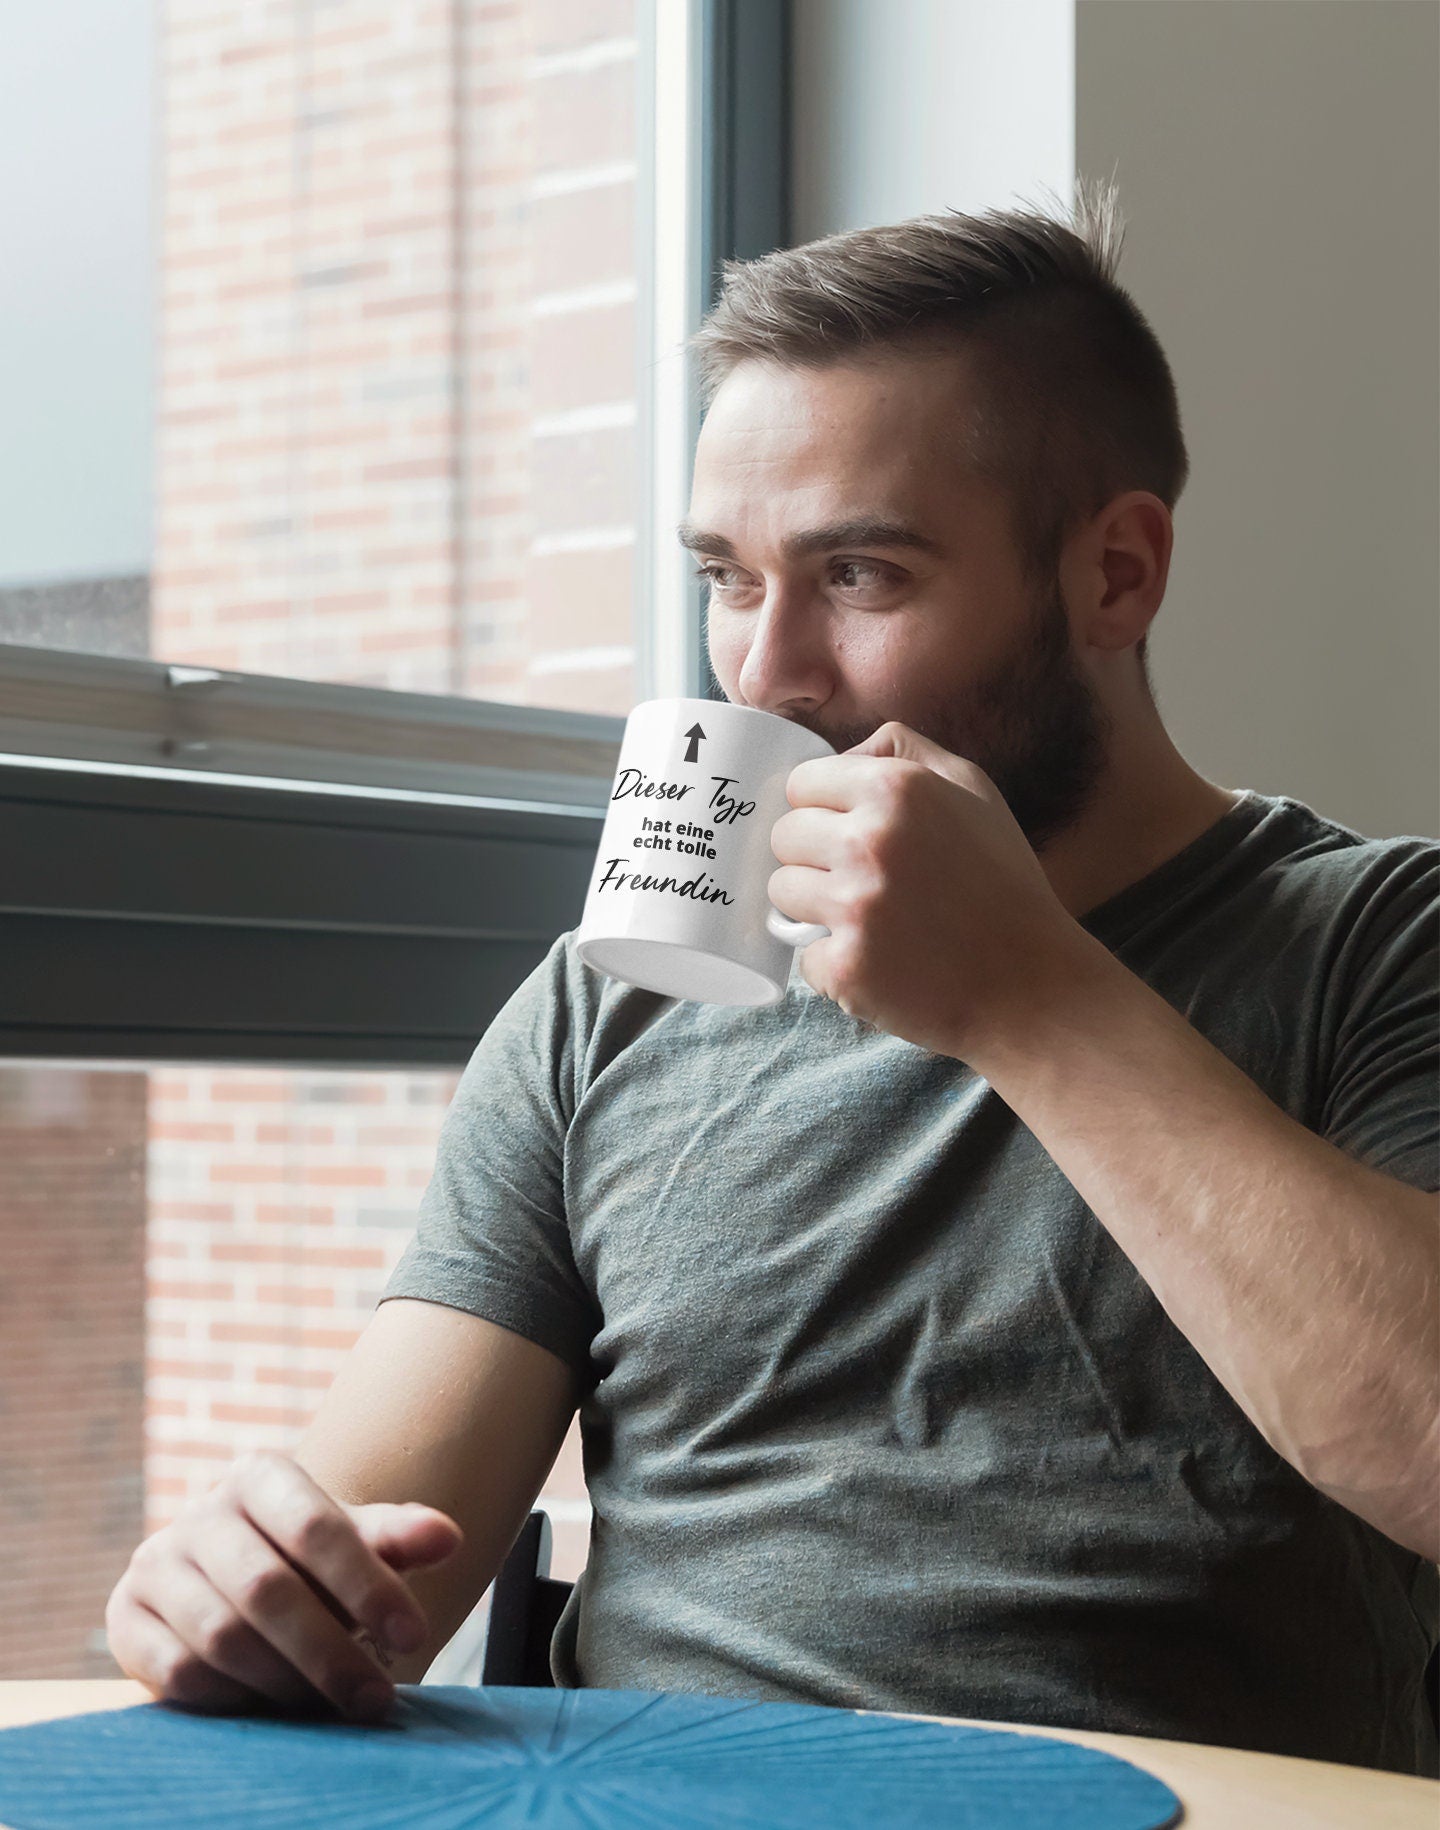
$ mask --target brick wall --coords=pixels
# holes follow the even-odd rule
[[[632,588],[636,495],[635,12],[633,0],[308,0],[174,0],[160,12],[155,519],[150,651],[161,660],[623,714],[635,700]],[[103,1635],[103,1602],[133,1547],[250,1445],[293,1445],[364,1323],[409,1234],[456,1075],[170,1068],[147,1075],[18,1068],[7,1079],[5,1344],[7,1408],[0,1413],[10,1613],[5,1673],[59,1676],[113,1674]],[[556,1521],[555,1574],[574,1578],[589,1537],[577,1432],[572,1430],[542,1497]]]
[[[508,4],[375,0],[243,8],[179,0],[167,10],[162,61],[164,138],[153,651],[163,659],[621,714],[633,704],[632,573],[636,481],[635,24],[633,0],[513,0]]]
[[[165,158],[153,652],[166,659],[593,711],[626,712],[635,699],[632,590],[636,489],[635,10],[633,0],[511,0],[510,4],[361,0],[314,7],[216,8],[187,0],[169,8],[163,51]],[[453,1079],[431,1076],[184,1073],[154,1077],[151,1102],[151,1381],[149,1437],[147,1528],[153,1529],[243,1446],[297,1438],[409,1236]],[[544,1495],[556,1521],[555,1573],[578,1574],[589,1535],[574,1431]]]
[[[155,1072],[150,1084],[146,1530],[157,1529],[188,1499],[209,1490],[236,1454],[251,1447],[292,1447],[371,1312],[413,1226],[416,1204],[430,1173],[438,1131],[456,1076],[184,1068]]]
[[[293,1448],[365,1323],[414,1227],[416,1205],[430,1174],[438,1132],[458,1075],[172,1068],[151,1075],[149,1098],[145,1534],[168,1522],[186,1500],[208,1491],[237,1453],[252,1447]],[[570,1433],[542,1498],[554,1521],[554,1574],[572,1580],[585,1563],[588,1533],[577,1425]]]
[[[0,1066],[0,1236],[4,1249],[0,1278],[0,1576],[0,1678],[114,1676],[114,1663],[94,1642],[107,1597],[141,1534],[145,1332],[146,1078],[143,1073]]]
[[[635,225],[637,43],[633,0],[537,0],[455,5],[389,0],[231,10],[182,0],[168,9],[162,57],[164,154],[153,653],[166,660],[619,713],[635,698],[631,561],[635,545],[637,272]],[[146,1528],[153,1531],[245,1445],[293,1443],[367,1315],[410,1231],[454,1077],[171,1071],[154,1077],[150,1115],[150,1353]],[[574,1436],[546,1489],[556,1520],[556,1573],[572,1577],[584,1562],[586,1511]]]

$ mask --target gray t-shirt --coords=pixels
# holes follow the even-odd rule
[[[678,1690],[1134,1732],[1435,1774],[1437,1749],[1421,1683],[1437,1634],[1437,1570],[1313,1488],[1268,1445],[1030,1131],[972,1069],[851,1018],[793,972],[784,1000],[756,1010],[684,1002],[630,987],[583,966],[566,932],[496,1016],[473,1054],[446,1122],[415,1235],[384,1290],[472,1311],[547,1347],[580,1370],[585,1475],[594,1512],[588,1565],[554,1634],[551,1669],[559,1685]],[[1437,844],[1420,838],[1365,839],[1289,799],[1250,792],[1197,840],[1081,922],[1300,1122],[1361,1160],[1424,1189],[1437,1188]]]

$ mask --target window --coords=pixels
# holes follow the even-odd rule
[[[21,332],[6,331],[14,389],[5,487],[14,514],[0,549],[0,632],[11,640],[217,668],[623,714],[638,695],[633,616],[638,488],[640,287],[650,285],[637,208],[643,23],[635,0],[427,7],[414,0],[284,7],[174,5],[151,12],[87,0],[78,9],[36,9],[10,33],[10,91],[0,122],[9,168],[38,174],[10,265]]]
[[[0,1677],[115,1676],[103,1625],[105,1601],[136,1544],[213,1486],[239,1452],[294,1446],[367,1320],[413,1228],[415,1204],[430,1172],[438,1129],[458,1078],[452,1073],[352,1073],[80,1064],[0,1068],[0,1228],[8,1258],[0,1363],[7,1404],[0,1413],[0,1530],[7,1552],[0,1583],[8,1630],[0,1655]],[[589,1525],[575,1425],[540,1500],[553,1519],[555,1576],[572,1581],[583,1567]]]
[[[582,906],[626,711],[643,696],[717,691],[703,663],[699,596],[676,540],[698,415],[683,350],[724,258],[762,253],[785,239],[787,7],[760,0],[525,0],[434,9],[407,0],[138,6],[83,0],[12,28],[0,77],[0,156],[32,176],[6,194],[7,281],[0,302],[0,857],[0,1238],[12,1268],[1,1297],[9,1406],[0,1421],[10,1676],[111,1676],[102,1605],[135,1545],[248,1445],[292,1443],[364,1322],[410,1231],[455,1079],[487,1022]],[[560,1577],[583,1565],[587,1512],[573,1432],[546,1487]]]

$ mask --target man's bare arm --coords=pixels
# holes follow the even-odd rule
[[[380,1304],[331,1386],[292,1456],[333,1499],[346,1504],[417,1501],[448,1513],[465,1533],[462,1545],[438,1567],[406,1571],[404,1579],[428,1619],[429,1635],[415,1652],[393,1657],[387,1673],[397,1683],[418,1682],[495,1577],[555,1460],[579,1401],[579,1381],[573,1369],[547,1350],[491,1322],[442,1304],[398,1296]]]
[[[117,1664],[161,1700],[208,1713],[236,1714],[274,1707],[307,1713],[324,1703],[361,1722],[384,1719],[399,1683],[416,1681],[492,1580],[553,1461],[575,1407],[578,1378],[561,1360],[511,1332],[441,1304],[398,1298],[380,1306],[328,1393],[297,1454],[262,1450],[239,1456],[219,1482],[138,1545],[106,1603],[106,1634]]]
[[[1440,1326],[1440,1218],[1434,1198],[1356,1161],[1295,1121],[1152,989],[1088,936],[1082,961],[1053,978],[1034,972],[1031,1009],[967,1044],[965,1058],[1027,1125],[1143,1276],[1167,1312],[1273,1447],[1316,1487],[1416,1554],[1440,1562]]]

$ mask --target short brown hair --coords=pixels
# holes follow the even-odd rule
[[[840,233],[746,262],[725,261],[721,296],[692,338],[705,407],[727,375],[744,360],[762,359],[800,368],[871,359],[916,348],[957,347],[973,354],[978,395],[969,426],[958,429],[967,461],[1007,492],[1017,553],[1033,581],[1052,582],[1066,534],[1126,489],[1148,489],[1173,511],[1190,469],[1168,359],[1147,321],[1116,277],[1125,231],[1112,181],[1080,181],[1071,215],[1024,209],[930,215]]]

